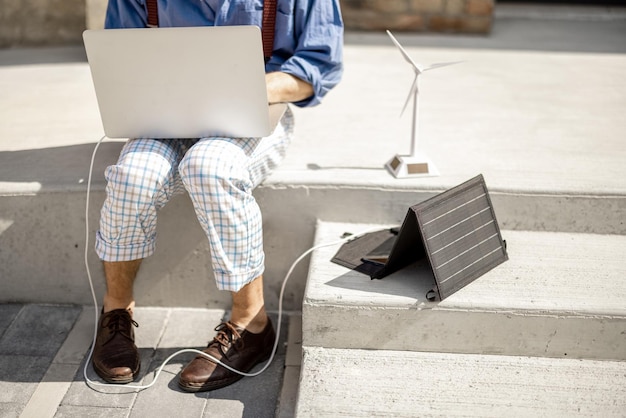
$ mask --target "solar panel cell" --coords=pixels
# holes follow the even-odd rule
[[[471,180],[417,205],[412,208],[417,216],[423,241],[434,273],[440,299],[447,297],[508,258],[483,177],[480,175]]]

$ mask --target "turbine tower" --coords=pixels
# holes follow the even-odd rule
[[[438,175],[436,168],[432,162],[426,157],[420,154],[417,149],[419,132],[419,76],[424,72],[429,70],[459,63],[460,62],[450,62],[433,64],[427,67],[416,64],[389,30],[387,30],[387,33],[395,45],[397,46],[405,60],[409,63],[414,71],[415,76],[402,110],[402,115],[406,109],[411,98],[413,99],[413,114],[411,134],[411,148],[410,155],[396,155],[384,165],[394,176],[398,178],[432,176]]]

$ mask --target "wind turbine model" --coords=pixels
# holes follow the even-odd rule
[[[412,96],[413,99],[413,110],[411,151],[410,155],[396,155],[384,165],[396,178],[416,177],[427,176],[435,176],[439,174],[434,165],[429,159],[417,153],[417,143],[419,131],[419,75],[425,71],[450,65],[456,64],[459,62],[453,62],[433,64],[428,67],[424,67],[416,64],[388,29],[387,34],[399,49],[404,58],[412,67],[415,73],[414,80],[402,110],[402,114],[405,111]]]

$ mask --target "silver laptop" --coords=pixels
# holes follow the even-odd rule
[[[286,108],[286,104],[268,105],[260,28],[254,26],[86,30],[83,37],[105,134],[108,138],[192,138],[216,136],[241,137],[261,137],[270,135]]]

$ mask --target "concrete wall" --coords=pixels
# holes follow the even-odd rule
[[[487,34],[491,29],[495,0],[341,0],[343,14],[347,30],[382,30],[387,29],[405,31],[440,32],[472,33]],[[107,0],[0,0],[0,47],[56,45],[77,44],[81,43],[81,33],[86,28],[99,28],[103,26],[104,16]]]

